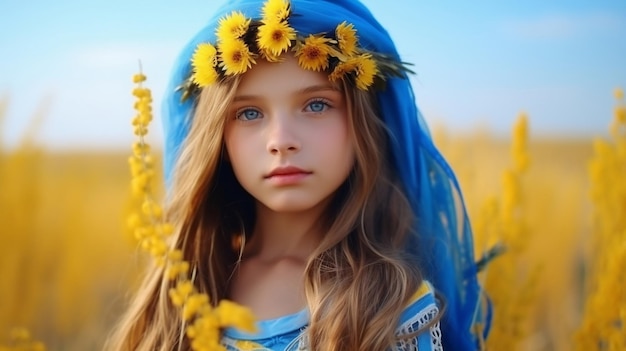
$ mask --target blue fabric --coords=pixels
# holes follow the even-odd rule
[[[415,233],[410,242],[410,250],[416,257],[425,276],[444,297],[447,305],[447,311],[442,321],[445,348],[451,350],[475,350],[476,341],[471,332],[472,325],[481,300],[473,254],[471,229],[455,175],[434,145],[425,122],[417,108],[414,93],[408,79],[394,78],[388,80],[386,90],[376,93],[383,119],[392,135],[392,151],[390,155],[400,176],[416,216]],[[193,98],[181,104],[181,92],[173,92],[190,73],[190,58],[199,42],[215,42],[215,31],[218,19],[234,10],[242,11],[247,17],[260,18],[263,0],[233,0],[225,3],[209,21],[207,25],[184,47],[174,67],[164,103],[163,120],[165,132],[165,176],[169,183],[180,146],[187,134],[193,112]],[[364,5],[356,0],[292,0],[293,15],[288,22],[301,34],[328,32],[344,21],[354,24],[362,47],[400,59],[392,39]],[[480,322],[488,325],[488,319]]]
[[[222,340],[227,350],[231,351],[250,350],[299,350],[298,343],[308,325],[308,321],[309,315],[307,310],[302,310],[296,313],[272,319],[256,321],[257,333],[252,333],[244,332],[234,328],[227,328],[224,332],[224,337]],[[420,325],[415,319],[430,309],[436,302],[433,292],[430,288],[426,293],[410,303],[402,313],[399,320],[398,328],[406,323],[411,324],[415,330],[419,329]],[[432,350],[432,344],[431,335],[427,330],[417,337],[417,342],[420,351],[428,351]],[[427,282],[423,283],[426,284],[431,285]]]

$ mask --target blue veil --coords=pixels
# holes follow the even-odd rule
[[[415,233],[410,240],[410,250],[419,262],[424,278],[430,281],[445,300],[447,309],[441,321],[444,349],[451,350],[473,350],[477,348],[477,338],[472,332],[474,322],[486,323],[490,317],[478,316],[482,299],[474,260],[471,230],[460,190],[454,173],[434,145],[427,127],[416,105],[414,93],[407,77],[389,79],[384,90],[376,93],[384,122],[391,134],[392,151],[391,157],[416,215]],[[192,99],[181,102],[181,91],[174,91],[188,76],[191,68],[190,59],[199,42],[216,42],[215,31],[219,19],[234,10],[240,11],[250,18],[260,18],[263,0],[228,0],[214,15],[207,24],[183,49],[175,64],[164,102],[163,119],[165,138],[164,166],[166,181],[170,180],[179,149],[189,130],[194,107]],[[354,24],[360,44],[363,48],[400,59],[392,39],[367,8],[357,0],[291,0],[293,14],[288,21],[300,34],[327,32],[343,21]]]

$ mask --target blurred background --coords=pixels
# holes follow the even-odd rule
[[[403,60],[413,64],[416,75],[411,77],[419,106],[432,129],[435,140],[457,172],[475,229],[477,258],[498,242],[507,247],[506,253],[493,261],[482,278],[497,308],[489,349],[570,350],[575,346],[601,350],[625,346],[626,304],[625,276],[611,267],[626,260],[626,250],[619,251],[626,241],[626,193],[623,179],[626,169],[623,98],[616,89],[626,86],[626,2],[620,0],[551,2],[532,0],[522,2],[464,1],[431,2],[363,0],[395,40]],[[0,346],[19,348],[34,339],[49,350],[99,350],[135,284],[145,258],[125,223],[133,205],[127,159],[134,139],[130,122],[133,116],[132,77],[141,63],[154,96],[155,120],[147,137],[158,159],[162,139],[159,110],[170,69],[180,49],[198,31],[222,1],[189,1],[172,4],[136,0],[27,2],[0,0],[0,289]]]

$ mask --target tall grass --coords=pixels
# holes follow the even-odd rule
[[[98,348],[120,309],[120,294],[132,284],[138,267],[134,263],[132,241],[125,238],[124,221],[129,197],[127,184],[128,178],[125,166],[125,156],[106,153],[76,153],[56,154],[46,152],[36,144],[37,128],[47,112],[43,107],[35,116],[28,132],[17,147],[9,149],[5,147],[0,150],[0,301],[0,344],[11,345],[10,340],[16,340],[14,330],[19,331],[26,327],[34,338],[44,340],[49,350],[86,350]]]

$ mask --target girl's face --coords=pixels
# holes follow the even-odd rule
[[[289,212],[304,211],[326,205],[327,201],[347,178],[354,164],[354,149],[348,126],[348,118],[345,98],[339,87],[329,81],[327,74],[301,69],[293,55],[285,55],[280,63],[259,62],[244,74],[229,110],[225,131],[225,145],[234,172],[239,182],[259,203],[276,212]]]

